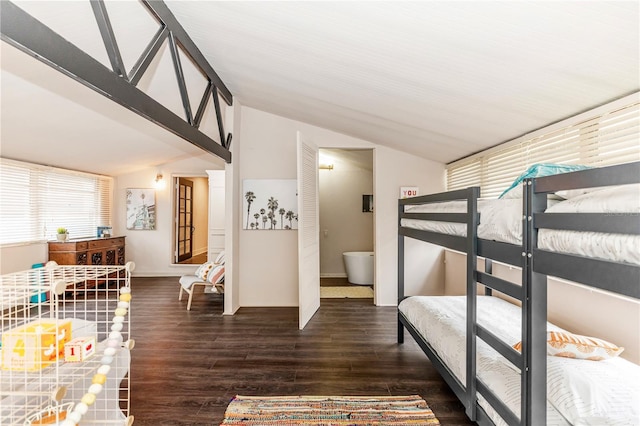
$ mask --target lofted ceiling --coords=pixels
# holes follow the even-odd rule
[[[640,3],[636,1],[589,2],[557,1],[508,2],[500,1],[352,2],[233,2],[166,0],[166,4],[241,104],[442,162],[449,162],[630,93],[640,90]],[[114,175],[192,156],[212,156],[7,45],[1,42],[1,156]],[[107,66],[108,60],[86,1],[15,2]],[[106,2],[125,60],[132,64],[157,28],[136,2]],[[156,81],[143,82],[146,92],[166,101],[165,105],[179,115],[180,104],[170,77],[161,75]],[[151,68],[157,74],[166,55]]]

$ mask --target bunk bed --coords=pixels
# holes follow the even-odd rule
[[[618,211],[606,198],[604,207],[593,207],[597,194],[610,189],[624,196],[626,191],[638,191],[636,184],[640,182],[640,162],[522,180],[522,198],[488,201],[479,199],[479,187],[399,200],[398,231],[398,343],[403,343],[405,329],[410,333],[463,404],[468,417],[482,425],[552,425],[625,423],[631,416],[638,420],[640,367],[618,357],[602,362],[586,361],[547,356],[547,331],[564,332],[547,321],[547,276],[565,279],[634,299],[640,299],[640,261],[637,257],[640,234],[640,210]],[[466,296],[404,296],[404,249],[405,237],[436,244],[466,254]],[[493,261],[521,268],[521,285],[507,281],[492,274]],[[615,389],[582,395],[583,388],[572,384],[587,381],[587,377]],[[564,201],[550,202],[552,193],[578,190],[582,195]],[[609,399],[601,404],[612,412],[610,422],[600,407],[586,406],[598,396]],[[495,232],[508,222],[515,228],[508,232]],[[478,257],[484,258],[484,271],[478,268]],[[611,250],[605,242],[613,239],[616,250]],[[507,302],[508,298],[515,299],[520,306]],[[480,285],[484,286],[484,295],[478,295]],[[580,418],[586,411],[591,418]],[[597,244],[586,244],[596,238]]]

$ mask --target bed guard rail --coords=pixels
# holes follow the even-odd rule
[[[552,252],[538,248],[536,237],[533,242],[534,272],[566,279],[593,287],[638,299],[640,298],[640,266],[632,264],[599,259],[570,254]],[[640,213],[545,213],[541,211],[533,211],[533,235],[536,236],[539,229],[546,229],[587,232],[640,235]],[[624,164],[532,179],[532,199],[546,198],[546,194],[560,190],[567,190],[640,183],[640,162]]]

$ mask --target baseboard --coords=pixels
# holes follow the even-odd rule
[[[347,278],[347,274],[345,273],[320,273],[320,278]]]

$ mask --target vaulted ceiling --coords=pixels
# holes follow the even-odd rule
[[[352,2],[231,2],[166,0],[167,5],[241,104],[350,135],[445,163],[509,139],[640,89],[640,10],[638,1],[589,2],[557,1],[506,2],[502,1]],[[27,139],[33,148],[79,147],[94,139],[104,146],[101,173],[116,174],[145,164],[158,164],[180,156],[201,155],[201,151],[184,141],[106,103],[86,88],[64,89],[55,73],[40,71],[41,65],[2,44],[2,155],[21,156],[20,143]],[[106,58],[94,22],[83,16],[78,2],[15,2],[34,16],[40,11],[43,21],[72,41],[77,40],[85,51]],[[134,41],[128,44],[145,46],[155,28],[145,28],[146,17],[131,11],[132,2],[107,2],[117,34]],[[110,159],[127,148],[133,155],[117,162]],[[150,89],[175,93],[176,88],[162,83]]]

